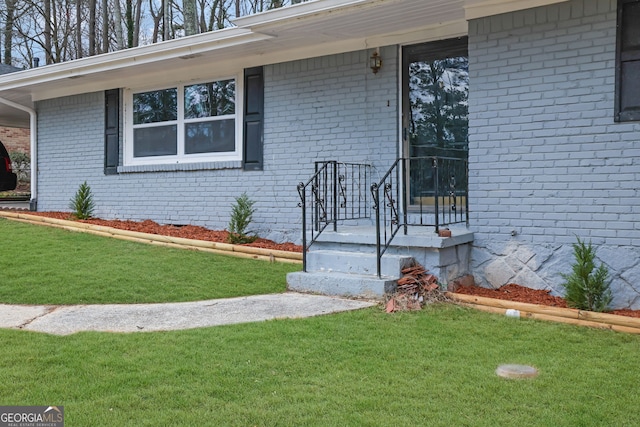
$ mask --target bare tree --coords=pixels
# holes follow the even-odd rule
[[[44,24],[44,46],[45,59],[47,65],[53,63],[52,48],[52,36],[51,13],[51,0],[43,0],[44,8],[43,12]]]
[[[171,0],[163,0],[163,40],[169,40],[170,36],[171,18]]]
[[[154,4],[153,0],[149,0],[149,12],[152,19],[153,23],[152,44],[158,42],[159,34],[164,15],[163,14],[164,10],[162,6],[157,9],[154,9]]]
[[[192,35],[197,33],[197,21],[196,0],[183,0],[183,18],[185,35],[187,36]]]
[[[123,25],[122,12],[121,5],[119,0],[114,0],[114,29],[116,40],[116,49],[121,50],[125,48],[124,35],[123,28],[122,23]]]
[[[217,0],[213,2],[212,11],[212,17],[209,28],[209,31],[213,31],[218,29],[222,29],[230,25],[229,12],[230,5],[226,5],[224,0]]]
[[[4,43],[4,63],[8,65],[12,64],[13,39],[14,23],[14,19],[16,11],[16,0],[5,0],[5,8],[4,12],[5,18],[5,25],[3,29]]]
[[[230,25],[230,10],[237,0],[199,0],[197,5],[199,14],[199,27],[201,33],[224,28]]]
[[[94,56],[96,53],[96,0],[88,0],[89,16],[89,23],[88,21],[89,29],[88,41],[89,47],[89,56]],[[80,28],[80,22],[78,22],[78,28]]]
[[[76,54],[77,58],[83,58],[82,35],[82,28],[81,24],[82,20],[82,12],[83,0],[76,0]]]
[[[35,56],[44,54],[45,62],[49,64],[106,52],[208,31],[213,31],[230,26],[232,18],[298,3],[305,0],[151,0],[147,2],[142,0],[0,0],[0,35],[2,41],[4,63],[14,62],[28,67]]]
[[[141,26],[142,8],[142,0],[136,0],[135,10],[134,27],[134,47],[139,45]]]
[[[133,0],[126,0],[125,5],[125,26],[127,30],[127,42],[126,47],[129,48],[133,47],[133,34],[134,30],[133,7]]]
[[[111,21],[109,14],[109,9],[108,0],[102,0],[101,4],[102,24],[102,49],[101,49],[103,53],[109,51],[109,33]]]

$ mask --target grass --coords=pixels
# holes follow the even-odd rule
[[[64,405],[66,426],[182,426],[205,425],[244,426],[397,426],[401,425],[460,426],[568,426],[640,426],[640,412],[635,410],[640,372],[640,336],[487,314],[451,305],[437,305],[418,312],[387,314],[378,308],[305,319],[284,320],[159,333],[81,333],[68,336],[54,336],[18,330],[0,330],[0,393],[3,405]],[[291,266],[155,247],[0,220],[0,302],[38,303],[176,301],[278,291],[284,289],[284,274]],[[540,369],[539,377],[529,380],[508,380],[495,376],[496,366],[505,363],[528,364]]]
[[[247,426],[388,426],[411,425],[448,426],[568,426],[640,426],[640,412],[635,410],[640,372],[640,337],[565,325],[507,318],[444,304],[413,313],[385,314],[378,308],[306,319],[284,320],[174,332],[125,334],[85,333],[60,337],[22,331],[0,331],[0,393],[4,405],[64,405],[67,426],[181,426],[204,425]],[[496,366],[505,363],[532,364],[541,374],[533,380],[507,380],[495,376]]]
[[[282,292],[286,288],[285,273],[301,269],[298,265],[275,263],[160,247],[106,238],[41,226],[31,225],[0,219],[0,234],[2,243],[0,247],[0,302],[14,304],[64,304],[176,302]]]

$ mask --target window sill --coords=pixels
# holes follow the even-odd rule
[[[193,171],[206,170],[235,169],[242,169],[242,162],[238,160],[232,161],[209,162],[187,163],[164,164],[144,165],[119,166],[116,171],[121,174],[130,173],[161,172]]]

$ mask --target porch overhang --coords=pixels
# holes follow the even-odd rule
[[[464,5],[465,13],[465,18],[468,20],[476,19],[521,10],[545,6],[570,1],[568,0],[466,0]]]
[[[467,34],[467,19],[567,0],[314,0],[287,7],[236,19],[235,27],[57,64],[49,65],[0,76],[0,97],[32,109],[36,101],[59,97],[124,87],[139,87],[155,81],[180,82],[208,78],[212,75],[229,75],[245,68],[397,44],[405,44],[463,36]],[[0,107],[0,124],[23,127],[29,127],[29,115],[2,103]]]

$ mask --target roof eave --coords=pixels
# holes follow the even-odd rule
[[[159,62],[171,58],[179,58],[188,59],[213,49],[237,45],[270,38],[270,36],[262,34],[257,34],[245,29],[235,28],[231,28],[212,33],[206,33],[156,44],[143,46],[119,51],[31,69],[5,75],[0,75],[0,90],[9,90],[32,85],[44,84],[61,79],[70,79],[88,77],[92,74],[117,70],[138,65]]]
[[[284,24],[288,22],[295,21],[320,15],[331,14],[337,14],[351,10],[354,8],[372,6],[384,2],[388,3],[399,0],[326,0],[322,1],[310,1],[301,3],[284,8],[276,9],[245,16],[234,19],[233,22],[236,26],[255,30],[260,28],[271,27]]]
[[[465,18],[469,20],[481,18],[500,14],[518,11],[570,1],[568,0],[465,0]]]

